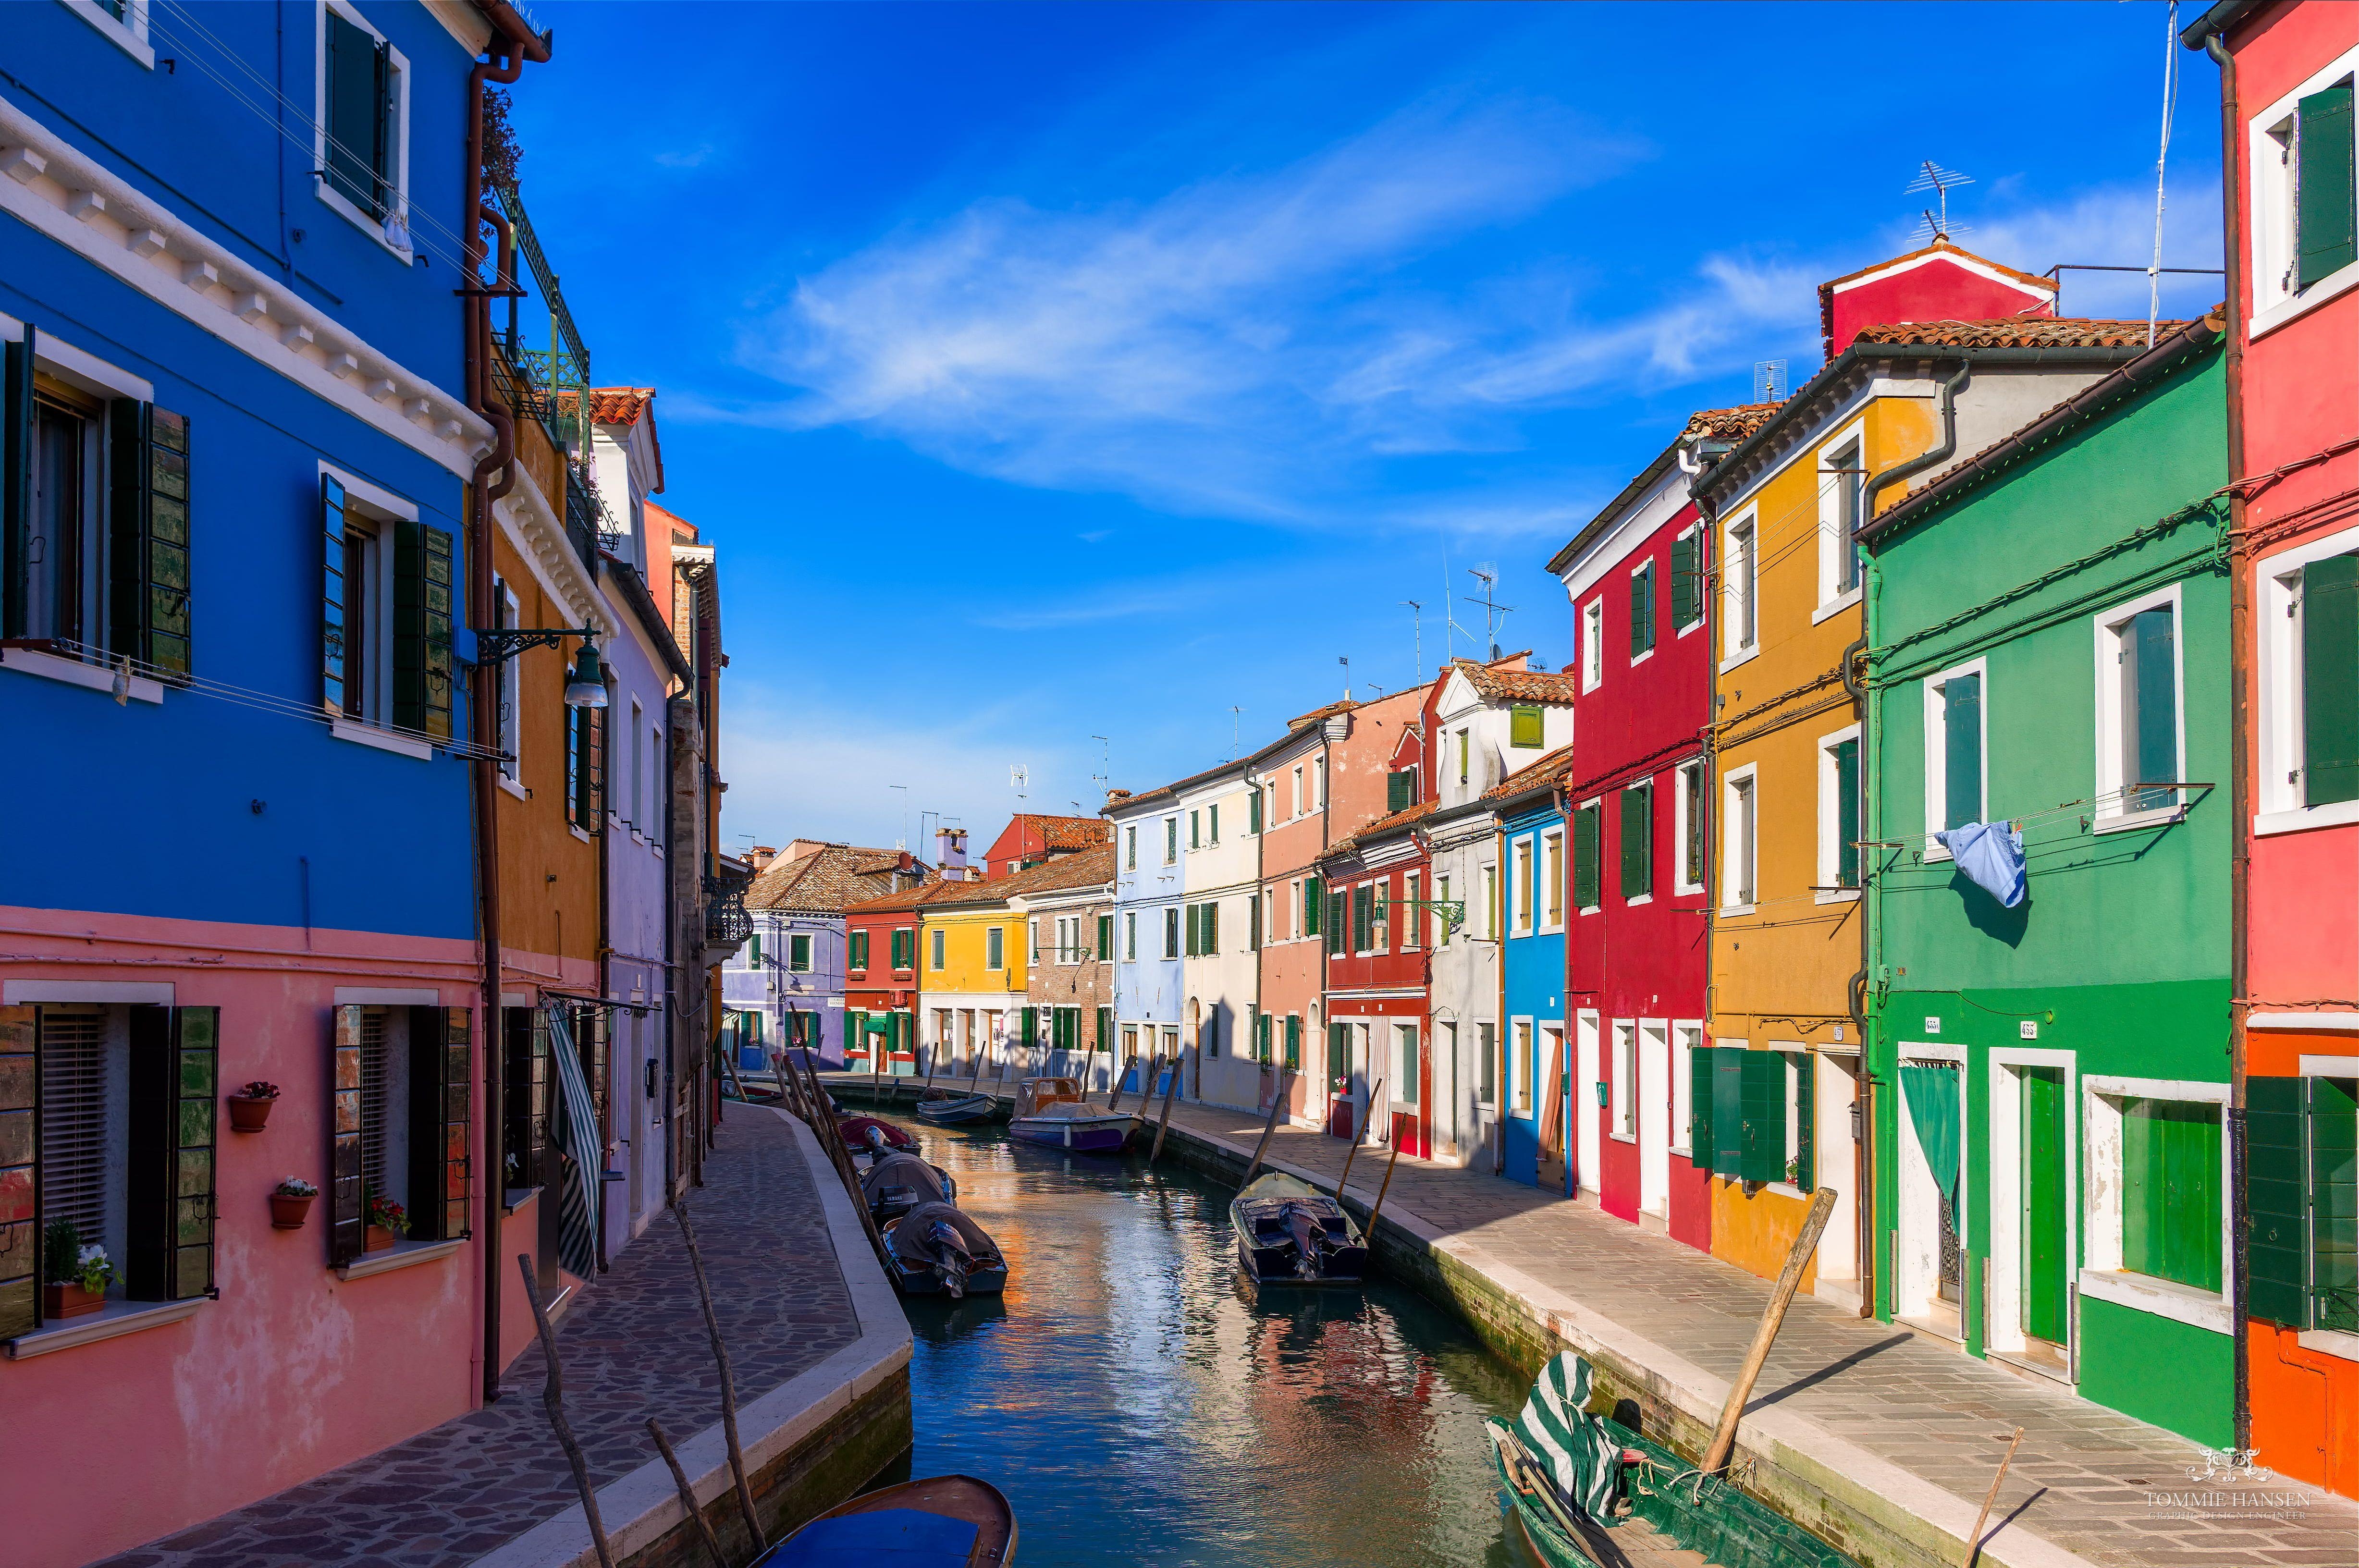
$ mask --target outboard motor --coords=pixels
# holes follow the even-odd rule
[[[928,1225],[927,1239],[937,1258],[936,1268],[942,1279],[946,1292],[953,1299],[962,1299],[972,1265],[972,1258],[963,1237],[955,1225],[946,1219],[937,1218]]]
[[[1308,1279],[1320,1278],[1324,1273],[1324,1258],[1327,1238],[1323,1217],[1302,1204],[1289,1203],[1285,1211],[1285,1219],[1295,1244],[1297,1254],[1296,1271],[1298,1278]]]

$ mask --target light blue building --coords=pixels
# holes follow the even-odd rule
[[[1502,1173],[1511,1180],[1571,1192],[1575,1168],[1566,1158],[1566,1133],[1573,1119],[1570,1088],[1576,1075],[1568,1055],[1564,891],[1566,824],[1556,796],[1571,762],[1569,751],[1512,777],[1485,797],[1500,819],[1500,898],[1505,1080],[1501,1085]]]
[[[1114,833],[1114,997],[1116,1045],[1121,1059],[1148,1063],[1159,1053],[1168,1069],[1191,1042],[1183,1038],[1184,964],[1181,790],[1197,780],[1190,779],[1136,795],[1114,791],[1104,811]]]

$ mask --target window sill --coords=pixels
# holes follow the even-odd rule
[[[2267,836],[2294,832],[2359,823],[2359,800],[2312,807],[2304,806],[2258,813],[2254,819],[2253,831],[2256,836]]]
[[[0,667],[112,695],[116,670],[54,654],[21,648],[0,648]],[[161,682],[136,675],[129,677],[127,695],[134,700],[160,705],[164,688]]]
[[[1760,650],[1757,644],[1739,649],[1722,661],[1718,668],[1719,673],[1726,674],[1756,658]]]
[[[2359,1334],[2328,1330],[2312,1330],[2300,1333],[2297,1339],[2300,1348],[2352,1362],[2359,1362]]]
[[[383,224],[371,220],[348,199],[333,189],[324,177],[315,175],[315,194],[321,201],[340,213],[371,239],[388,255],[407,266],[415,265],[415,250],[395,246],[386,238]],[[397,212],[407,204],[398,195],[392,204]]]
[[[569,824],[569,830],[572,836],[585,844],[591,842],[591,835],[586,832],[577,825]]]
[[[1861,601],[1861,589],[1856,586],[1821,604],[1812,612],[1811,622],[1814,626],[1844,611],[1857,606]]]
[[[2098,817],[2093,824],[2093,833],[2100,835],[2169,825],[2185,820],[2188,808],[2183,804],[2145,811]]]
[[[393,1271],[450,1257],[459,1251],[466,1244],[461,1239],[434,1242],[399,1242],[390,1250],[367,1255],[348,1264],[337,1266],[335,1271],[340,1279],[349,1281]]]
[[[156,57],[152,46],[125,24],[109,13],[93,0],[66,0],[69,9],[90,24],[147,70],[154,70]]]
[[[2256,340],[2298,319],[2359,285],[2359,263],[2352,263],[2303,289],[2248,316],[2248,340]]]
[[[1704,622],[1700,619],[1675,629],[1675,640],[1682,638],[1702,628]]]
[[[1641,653],[1632,656],[1628,662],[1628,668],[1635,670],[1653,657],[1656,648],[1651,646]]]
[[[1635,1146],[1637,1141],[1636,1133],[1625,1133],[1617,1131],[1608,1131],[1608,1141],[1615,1141]]]
[[[1642,907],[1652,903],[1654,896],[1650,893],[1624,898],[1624,907],[1628,908]]]
[[[2083,1269],[2076,1279],[2082,1295],[2223,1334],[2233,1333],[2228,1300],[2223,1293],[2202,1290],[2176,1282],[2126,1271]]]
[[[1929,833],[1925,848],[1921,853],[1920,859],[1923,864],[1949,863],[1955,859],[1952,851],[1934,841]]]
[[[1819,905],[1856,902],[1860,897],[1860,892],[1857,888],[1814,889],[1814,902]]]
[[[512,1215],[538,1194],[542,1189],[537,1186],[519,1189],[505,1189],[503,1195],[503,1214]]]
[[[419,760],[430,760],[434,750],[429,743],[398,735],[369,724],[339,719],[332,722],[331,734],[335,737]]]
[[[112,1301],[101,1309],[98,1313],[46,1326],[5,1342],[9,1359],[25,1359],[186,1320],[210,1302],[207,1297],[168,1302]]]
[[[1756,905],[1749,902],[1740,904],[1722,905],[1716,913],[1723,918],[1730,918],[1752,915],[1756,910]]]
[[[1677,898],[1685,898],[1700,896],[1706,890],[1701,885],[1690,885],[1680,884],[1675,886],[1672,897]]]

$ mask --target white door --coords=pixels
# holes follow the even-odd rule
[[[1602,1168],[1600,1116],[1595,1086],[1599,1079],[1600,1056],[1599,1018],[1595,1013],[1584,1012],[1578,1015],[1576,1031],[1576,1062],[1571,1084],[1570,1111],[1575,1128],[1575,1191],[1593,1193],[1597,1191]]]
[[[1641,1211],[1662,1218],[1667,1213],[1670,1134],[1671,1087],[1668,1025],[1661,1020],[1641,1020],[1638,1027],[1638,1089]]]

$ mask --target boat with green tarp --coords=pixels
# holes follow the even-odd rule
[[[1546,1365],[1515,1422],[1485,1421],[1500,1481],[1502,1508],[1516,1521],[1539,1561],[1551,1568],[1595,1568],[1622,1558],[1607,1533],[1637,1523],[1719,1568],[1860,1568],[1856,1562],[1737,1489],[1723,1477],[1707,1476],[1671,1451],[1609,1418],[1588,1411],[1593,1371],[1584,1358],[1565,1352]]]

